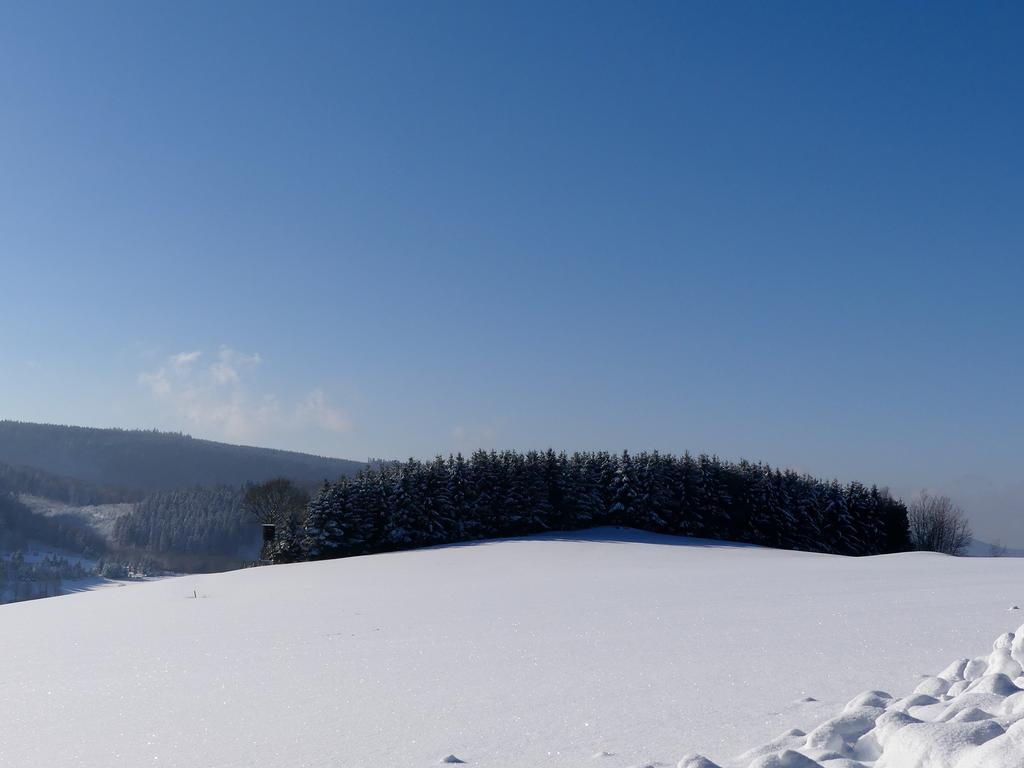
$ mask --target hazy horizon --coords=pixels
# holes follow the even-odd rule
[[[0,308],[0,417],[26,421],[187,432],[196,437],[353,459],[423,457],[481,448],[703,452],[888,487],[906,499],[922,488],[948,494],[968,511],[978,538],[1024,547],[1024,484],[1016,467],[1024,415],[1013,403],[1024,381],[1020,347],[1023,222],[1020,211],[1024,10],[1017,6],[758,4],[297,4],[55,4],[9,6],[0,13],[0,166],[4,173],[0,236],[6,292]]]

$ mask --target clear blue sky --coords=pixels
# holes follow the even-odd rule
[[[1022,298],[1024,226],[1024,8],[1018,3],[490,3],[18,2],[0,7],[0,371],[1,416],[28,420],[182,430],[201,436],[351,457],[427,455],[484,447],[706,451],[891,486],[904,495],[922,487],[950,492],[979,516],[978,533],[1024,544]]]

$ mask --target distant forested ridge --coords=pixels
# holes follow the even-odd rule
[[[529,452],[480,452],[471,456],[387,464],[324,486],[310,505],[304,526],[290,526],[281,533],[273,558],[278,561],[328,558],[464,541],[606,525],[628,526],[649,531],[752,543],[772,547],[850,555],[869,555],[910,549],[906,506],[883,491],[854,482],[843,484],[749,462],[730,463],[705,455],[633,454]]]
[[[187,435],[154,431],[103,429],[6,421],[0,421],[0,463],[20,468],[33,468],[110,490],[115,495],[143,491],[171,490],[199,486],[236,486],[280,476],[287,477],[300,484],[313,485],[356,473],[365,463],[272,449],[232,445],[193,438]]]
[[[70,515],[47,516],[35,512],[23,503],[13,494],[4,491],[0,487],[0,549],[14,551],[27,548],[31,544],[38,544],[93,556],[103,553],[108,548],[102,536],[86,525],[80,519]]]
[[[48,546],[136,566],[144,563],[175,570],[208,570],[229,568],[258,555],[259,526],[240,511],[246,485],[282,476],[308,489],[356,472],[368,464],[286,451],[223,444],[176,433],[92,428],[0,421],[0,550],[12,551],[34,545]]]
[[[0,463],[0,489],[8,492],[42,497],[74,506],[83,506],[138,501],[144,495],[141,491],[103,486],[73,478],[53,474],[34,467],[16,467]]]

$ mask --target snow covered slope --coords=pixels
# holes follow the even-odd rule
[[[996,637],[1024,621],[1024,579],[1024,559],[951,558],[923,553],[854,559],[735,546],[611,529],[181,578],[0,608],[0,765],[99,768],[127,766],[396,768],[435,765],[451,754],[471,765],[504,768],[535,766],[618,768],[659,763],[674,766],[685,753],[701,752],[722,765],[747,764],[736,757],[794,727],[810,732],[863,690],[880,689],[902,698],[954,659],[987,653]]]

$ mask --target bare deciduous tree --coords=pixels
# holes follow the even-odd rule
[[[309,501],[309,495],[286,478],[277,478],[249,487],[245,494],[244,503],[246,509],[253,519],[260,523],[276,525],[282,527],[290,522],[299,523],[304,519]]]
[[[964,555],[973,540],[973,535],[963,510],[957,506],[946,496],[932,496],[924,491],[908,506],[908,519],[912,544],[916,550],[931,551],[954,555]]]
[[[997,539],[990,544],[989,557],[1005,557],[1008,553],[1008,549],[1001,541]]]

